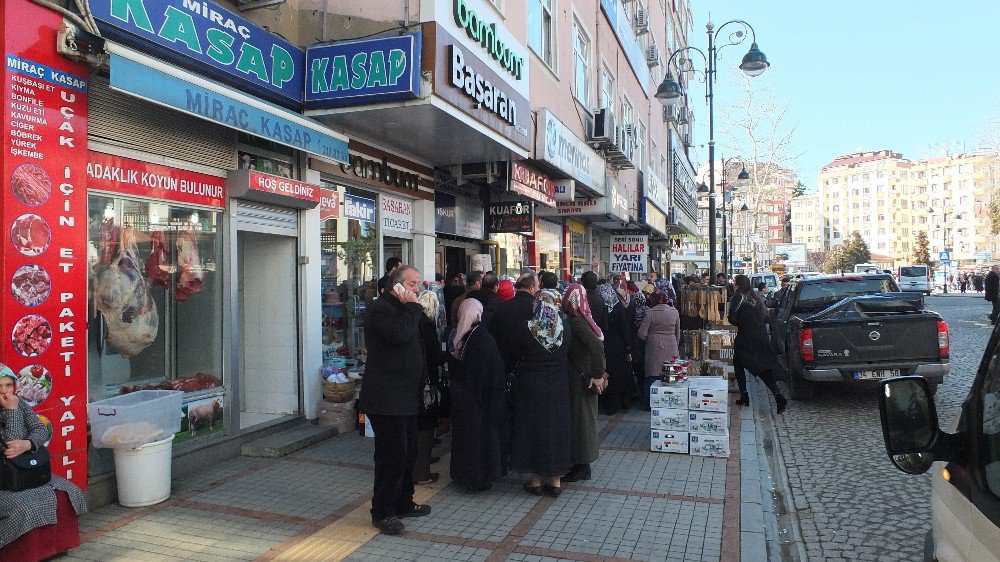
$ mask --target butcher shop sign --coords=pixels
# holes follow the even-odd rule
[[[146,197],[193,205],[200,205],[222,209],[226,203],[226,187],[224,178],[196,172],[191,172],[117,156],[90,151],[87,167],[88,190],[102,190],[125,195]]]
[[[25,0],[10,0],[2,14],[1,42],[5,50],[4,95],[5,132],[0,170],[5,183],[0,211],[5,239],[0,275],[7,288],[1,296],[0,359],[18,375],[17,394],[53,428],[49,448],[53,472],[85,488],[87,484],[87,202],[86,191],[88,83],[89,67],[66,60],[56,53],[56,31],[63,22],[62,15]]]

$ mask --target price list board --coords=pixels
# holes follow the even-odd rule
[[[18,398],[31,404],[53,433],[48,445],[53,471],[85,489],[87,480],[87,199],[86,195],[88,67],[64,58],[56,52],[57,32],[63,17],[28,0],[9,0],[0,6],[3,28],[1,42],[5,54],[3,159],[1,164],[3,261],[0,265],[0,280],[4,285],[0,302],[0,360],[18,374]]]

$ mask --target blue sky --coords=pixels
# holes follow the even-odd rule
[[[759,46],[773,66],[753,81],[769,87],[776,101],[788,107],[788,121],[798,125],[794,138],[796,151],[803,153],[792,167],[812,191],[820,168],[838,155],[855,151],[887,148],[902,152],[905,158],[926,157],[938,143],[957,143],[958,151],[974,148],[986,116],[1000,114],[1000,45],[994,31],[1000,20],[1000,0],[975,0],[953,3],[925,0],[847,1],[831,2],[765,0],[757,2],[729,0],[691,1],[695,22],[689,38],[691,45],[707,50],[706,20],[710,17],[717,26],[731,19],[744,19],[754,26]],[[720,109],[735,93],[732,72],[746,51],[749,43],[720,51],[718,80],[715,92],[716,131],[718,146]],[[694,140],[698,162],[707,162],[708,114],[703,85],[692,80],[693,107],[697,116]]]

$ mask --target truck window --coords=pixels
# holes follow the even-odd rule
[[[891,278],[875,279],[868,279],[857,277],[841,277],[830,279],[820,283],[803,284],[795,304],[795,312],[818,310],[825,308],[845,298],[852,296],[888,292],[899,292],[898,286]]]
[[[983,385],[982,398],[982,441],[984,445],[983,463],[987,484],[994,495],[1000,496],[1000,354],[995,347]]]

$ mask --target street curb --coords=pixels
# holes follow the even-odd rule
[[[805,545],[802,539],[801,525],[788,482],[781,444],[774,425],[774,416],[770,393],[757,377],[747,376],[754,420],[760,429],[761,439],[759,443],[764,461],[760,464],[761,494],[769,506],[780,508],[780,512],[771,511],[770,522],[773,526],[769,541],[773,543],[775,553],[780,553],[781,560],[808,561]],[[771,482],[766,494],[764,476]]]

